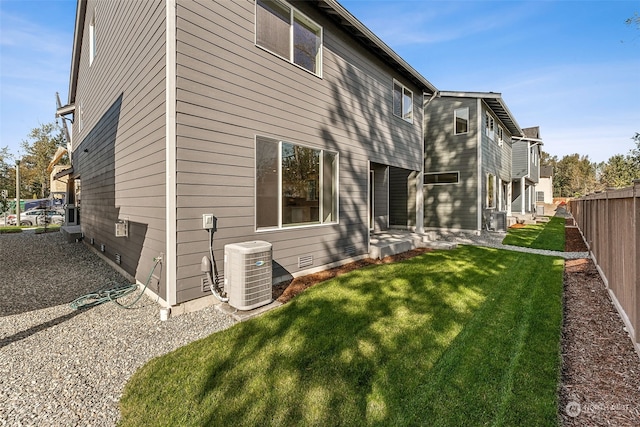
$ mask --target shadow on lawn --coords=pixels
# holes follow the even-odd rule
[[[198,386],[197,397],[202,408],[212,408],[203,421],[208,425],[218,425],[225,420],[244,420],[248,423],[273,423],[281,425],[298,425],[308,423],[331,425],[347,422],[416,422],[424,418],[430,402],[420,401],[421,389],[428,381],[433,367],[498,284],[494,279],[504,273],[516,256],[505,252],[496,257],[495,250],[483,249],[483,259],[478,263],[466,261],[463,251],[433,253],[403,263],[385,266],[339,277],[332,284],[315,288],[264,318],[238,325],[223,336],[213,335],[196,351],[210,349],[211,341],[221,340],[220,352],[207,357],[206,379]],[[445,263],[455,268],[439,272],[437,266]]]

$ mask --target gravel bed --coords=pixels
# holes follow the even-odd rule
[[[25,233],[0,235],[0,382],[0,425],[17,426],[114,426],[119,418],[118,402],[126,382],[134,372],[152,358],[231,326],[235,320],[211,307],[161,322],[159,318],[159,305],[144,296],[130,311],[109,303],[76,312],[67,305],[73,300],[110,282],[128,282],[82,243],[67,243],[60,233],[37,234]]]

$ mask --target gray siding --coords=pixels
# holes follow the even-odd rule
[[[505,125],[501,123],[497,117],[489,111],[494,119],[496,131],[498,126],[502,126],[503,130],[503,144],[498,144],[497,131],[494,134],[494,138],[490,138],[487,134],[486,129],[485,113],[489,108],[483,103],[481,139],[482,137],[482,175],[481,180],[482,184],[482,209],[487,208],[487,179],[489,174],[493,175],[504,182],[510,182],[512,174],[512,140],[509,132]],[[505,206],[498,206],[499,199],[498,192],[500,189],[500,182],[496,179],[495,201],[494,208],[500,209]]]
[[[414,171],[398,168],[391,167],[389,171],[389,223],[391,227],[395,227],[406,228],[415,226],[416,204],[416,186],[415,181],[418,174]]]
[[[513,180],[528,176],[529,171],[529,155],[528,157],[529,143],[523,140],[518,140],[513,142],[512,157],[512,176]]]
[[[73,159],[76,176],[80,178],[82,187],[80,216],[86,244],[93,238],[98,249],[102,243],[106,249],[104,255],[113,260],[116,253],[122,256],[122,269],[144,282],[153,264],[153,258],[165,251],[165,174],[164,136],[165,62],[165,10],[163,1],[131,2],[88,0],[76,94],[76,112],[73,127]],[[95,15],[96,41],[96,57],[89,67],[89,23]],[[129,238],[116,238],[114,234],[115,221],[129,219]],[[152,290],[165,297],[164,277],[156,271],[160,284],[152,283]]]
[[[177,2],[177,128],[178,302],[203,296],[200,287],[200,260],[207,252],[207,233],[201,229],[201,214],[210,212],[218,217],[218,231],[215,236],[216,259],[221,260],[223,244],[260,239],[273,243],[276,277],[299,272],[298,256],[313,255],[313,268],[347,257],[366,254],[368,238],[367,186],[370,161],[419,171],[421,158],[422,91],[412,86],[306,2],[295,2],[295,6],[324,28],[323,77],[319,78],[256,46],[254,42],[254,1],[218,2],[189,0]],[[339,152],[340,224],[271,231],[255,231],[254,142],[256,135],[261,135]],[[392,83],[394,78],[413,90],[415,119],[412,125],[392,115]]]
[[[451,98],[435,98],[428,106],[425,113],[425,135],[424,172],[439,172],[460,171],[460,180],[459,184],[424,185],[424,228],[477,229],[478,160],[477,143],[478,134],[477,123],[477,103],[476,99]],[[469,133],[454,136],[454,109],[469,107]]]

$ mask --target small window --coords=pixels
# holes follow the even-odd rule
[[[496,191],[495,193],[496,185],[496,176],[492,174],[488,174],[487,179],[487,208],[495,208],[496,206],[495,201],[496,203]]]
[[[434,185],[449,184],[455,184],[459,183],[459,172],[456,171],[454,172],[425,173],[424,175],[423,182],[425,185],[430,184]]]
[[[393,114],[409,122],[413,123],[413,98],[412,91],[395,81],[393,83]]]
[[[544,191],[537,191],[536,194],[536,201],[539,202],[544,202],[544,195],[545,197]]]
[[[469,129],[469,108],[459,108],[454,111],[454,133],[455,135],[468,133]]]
[[[495,137],[495,124],[493,116],[488,112],[486,112],[485,127],[487,137],[488,137],[493,140]]]
[[[322,28],[314,22],[283,1],[271,0],[256,0],[256,44],[261,47],[321,77]]]
[[[504,139],[504,134],[503,129],[502,127],[498,125],[497,130],[497,135],[498,145],[501,146],[503,145]]]
[[[89,65],[93,64],[96,54],[96,42],[95,19],[95,12],[91,19],[89,27]]]

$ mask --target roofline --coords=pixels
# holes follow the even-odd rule
[[[335,12],[342,21],[341,24],[346,26],[355,33],[356,38],[363,38],[371,43],[370,48],[385,61],[395,63],[396,66],[400,67],[402,71],[412,77],[414,82],[431,94],[438,92],[438,89],[407,62],[384,42],[345,8],[336,0],[317,0],[321,8],[326,13],[332,15],[326,8],[322,8],[323,4]]]
[[[76,15],[71,64],[70,80],[69,85],[68,105],[73,105],[75,102],[76,91],[78,74],[80,62],[81,49],[84,30],[85,15],[87,4],[87,0],[77,0]]]
[[[335,0],[317,0],[319,5],[324,5],[340,17],[344,26],[345,22],[351,30],[355,32],[354,36],[363,38],[371,43],[371,49],[386,62],[390,62],[400,68],[403,73],[411,77],[414,83],[422,87],[423,91],[432,94],[438,92],[437,88],[394,51],[339,3]],[[75,102],[77,82],[84,28],[85,17],[87,5],[87,0],[77,0],[76,15],[70,78],[68,104],[72,106]],[[322,11],[331,15],[326,8]]]
[[[502,94],[498,92],[476,92],[454,91],[440,91],[439,96],[444,97],[475,98],[484,100],[488,107],[498,116],[498,111],[492,106],[485,101],[490,100],[498,102],[498,107],[507,115],[508,119],[512,122],[513,128],[510,130],[513,137],[524,137],[524,132],[502,98]]]

